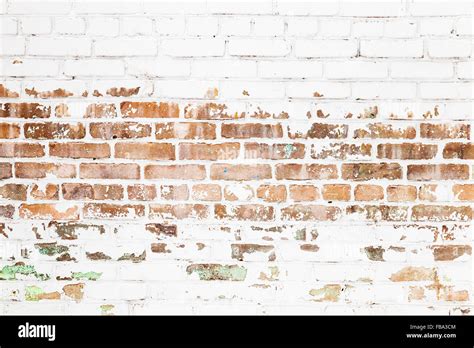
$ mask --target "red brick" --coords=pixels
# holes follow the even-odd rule
[[[160,191],[161,199],[168,200],[175,200],[177,201],[188,200],[189,196],[189,192],[188,188],[186,184],[181,184],[183,185],[161,185],[160,187]]]
[[[76,177],[76,170],[74,165],[70,164],[39,163],[34,163],[31,162],[27,163],[15,163],[15,176],[18,178],[25,178],[36,179],[45,178],[51,176],[58,178],[72,178]]]
[[[0,163],[0,180],[5,179],[11,178],[12,176],[12,165],[8,163]]]
[[[127,187],[128,198],[131,200],[147,201],[151,201],[157,198],[157,191],[155,186],[153,185],[148,185],[138,184],[136,185],[132,185]]]
[[[79,220],[79,208],[76,206],[69,206],[71,205],[64,206],[64,203],[60,203],[58,204],[21,204],[19,208],[19,213],[21,218],[26,219],[32,219],[55,220]]]
[[[109,158],[111,153],[110,152],[110,148],[108,144],[104,143],[49,143],[49,155],[54,157],[73,158]]]
[[[169,179],[192,180],[201,180],[206,178],[206,170],[204,165],[147,165],[145,168],[145,179]]]
[[[451,206],[429,205],[417,205],[412,208],[412,215],[411,217],[412,221],[432,221],[436,222],[443,221],[472,221],[472,211],[471,207],[467,206]]]
[[[374,185],[362,184],[355,186],[354,192],[354,196],[356,201],[371,201],[382,200],[384,197],[384,190],[382,186]]]
[[[115,158],[137,159],[160,160],[175,160],[175,149],[174,145],[166,143],[133,143],[126,142],[115,144]]]
[[[372,145],[368,144],[360,144],[334,143],[329,144],[313,144],[311,147],[311,157],[315,159],[334,159],[339,160],[354,159],[358,159],[371,156]]]
[[[93,138],[97,138],[106,140],[115,139],[127,139],[142,138],[147,137],[151,135],[151,126],[144,124],[140,124],[136,122],[126,122],[122,123],[90,123],[90,133]]]
[[[140,179],[140,172],[138,164],[116,164],[94,163],[82,163],[80,166],[80,178],[85,179],[89,178],[90,179]]]
[[[0,117],[19,118],[29,119],[36,118],[49,118],[51,113],[51,107],[42,105],[37,103],[6,103],[4,104],[0,104]]]
[[[408,208],[404,206],[375,205],[367,205],[361,206],[357,205],[353,205],[346,208],[346,214],[349,216],[353,214],[357,214],[359,216],[354,220],[360,220],[361,218],[365,220],[374,222],[383,221],[390,221],[395,222],[406,221],[408,216]]]
[[[290,139],[340,139],[347,138],[348,130],[348,125],[337,124],[314,123],[308,131],[304,133],[298,131],[294,132],[291,131],[291,127],[288,127],[288,135]]]
[[[390,202],[398,202],[415,201],[417,197],[417,189],[415,186],[403,185],[392,185],[387,187],[387,200]]]
[[[205,205],[201,204],[179,204],[175,205],[165,204],[150,204],[150,219],[173,219],[171,220],[179,219],[204,219],[208,217],[209,213],[209,207]]]
[[[209,160],[213,161],[218,160],[223,160],[236,159],[239,155],[240,147],[239,143],[208,144],[199,143],[180,143],[179,146],[180,160]]]
[[[31,139],[81,139],[85,137],[85,129],[82,123],[75,124],[59,123],[53,123],[49,122],[47,123],[26,123],[24,126],[25,137]]]
[[[0,84],[0,98],[17,98],[19,97],[19,93],[11,90],[3,85],[4,84]]]
[[[402,169],[400,165],[396,163],[358,163],[350,164],[342,163],[342,178],[346,180],[362,181],[374,179],[390,179],[388,180],[401,179],[402,177]]]
[[[232,180],[236,181],[257,180],[270,179],[272,176],[271,169],[270,165],[264,164],[247,165],[221,164],[211,164],[211,179],[216,180]]]
[[[456,200],[463,201],[474,201],[474,184],[456,184],[455,186],[454,184],[452,189]]]
[[[117,115],[116,108],[114,104],[90,104],[87,108],[85,113],[84,118],[115,118]],[[64,111],[62,111],[61,114],[64,114]],[[55,111],[58,112],[58,110]]]
[[[395,127],[390,124],[375,123],[373,124],[368,124],[366,127],[357,129],[354,132],[354,138],[356,139],[360,138],[377,139],[381,138],[394,139],[414,139],[416,135],[416,131],[414,127],[410,126],[404,127]]]
[[[156,124],[156,131],[155,133],[156,139],[182,139],[189,140],[194,139],[207,140],[211,140],[216,139],[216,125],[208,123],[202,122],[188,122],[174,123],[160,123]]]
[[[286,144],[271,144],[249,143],[245,143],[245,158],[250,159],[270,159],[274,160],[291,159],[300,159],[304,158],[305,154],[305,145],[300,143]]]
[[[327,185],[323,185],[322,195],[324,200],[331,201],[346,201],[350,200],[351,194],[351,186],[346,184],[325,184]]]
[[[455,139],[459,138],[470,139],[470,124],[453,124],[455,123],[444,124],[422,123],[420,126],[420,134],[422,138],[437,139]]]
[[[308,164],[276,164],[276,179],[281,180],[310,180],[333,179],[338,179],[338,174],[336,165]]]
[[[312,185],[290,185],[289,189],[290,193],[290,198],[296,202],[305,201],[312,201],[320,199],[320,193],[318,188]]]
[[[457,164],[436,164],[431,165],[425,164],[427,165],[407,165],[407,174],[408,180],[422,181],[439,180],[465,180],[469,179],[469,168],[467,165]]]
[[[443,157],[450,159],[457,159],[474,160],[474,143],[449,143],[445,145],[443,152]]]
[[[118,185],[111,185],[93,184],[95,185],[80,183],[67,183],[62,185],[62,190],[63,198],[67,200],[120,200],[124,198],[122,186]]]
[[[172,103],[162,102],[158,103],[154,102],[135,102],[125,101],[120,104],[121,112],[123,117],[150,118],[179,118],[179,108],[178,104]]]
[[[0,123],[0,139],[14,139],[19,137],[20,135],[20,127],[18,124]]]
[[[265,201],[266,202],[282,202],[286,201],[287,196],[286,187],[283,185],[262,185],[257,188],[257,198],[259,198]]]
[[[40,144],[28,143],[13,143],[0,143],[0,157],[15,158],[21,157],[30,158],[37,157],[41,157],[45,155],[44,146]]]
[[[379,144],[377,147],[378,154],[377,155],[378,158],[396,159],[401,159],[405,160],[409,159],[416,160],[427,159],[431,159],[435,157],[437,152],[437,145],[430,145],[415,143],[405,143],[401,144]]]
[[[34,184],[31,189],[30,195],[33,199],[38,200],[59,200],[59,186],[54,184],[46,184],[45,186],[41,187],[35,184]]]
[[[184,112],[185,118],[189,119],[206,120],[220,120],[239,119],[245,117],[245,112],[237,113],[239,112],[232,113],[228,113],[226,104],[207,103],[200,105],[189,105],[185,107]]]
[[[198,185],[193,185],[192,190],[192,197],[194,200],[203,201],[219,201],[222,199],[222,195],[220,186],[216,184],[196,184]]]
[[[216,204],[214,208],[214,212],[216,219],[222,220],[257,221],[270,221],[274,219],[274,208],[270,206],[266,206],[257,204],[250,204],[242,205],[228,206],[221,204]]]
[[[27,187],[26,185],[16,184],[6,184],[2,186],[0,186],[0,198],[12,200],[26,201],[27,197]]]
[[[250,124],[222,124],[221,134],[223,138],[247,139],[250,138],[281,138],[283,134],[282,126],[279,124],[273,125],[267,124],[254,123]]]

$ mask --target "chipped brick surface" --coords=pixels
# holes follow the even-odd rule
[[[472,91],[472,36],[470,11],[457,3],[436,3],[420,8],[418,1],[393,1],[378,7],[374,2],[291,2],[278,0],[180,3],[161,1],[115,1],[112,5],[99,1],[8,1],[0,8],[2,20],[0,78],[0,314],[445,314],[468,314],[472,312],[472,225],[474,197],[474,161]]]

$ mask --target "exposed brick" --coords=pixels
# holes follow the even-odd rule
[[[286,201],[287,194],[286,187],[283,185],[262,185],[257,188],[257,198],[259,198],[265,201],[266,202],[282,202]]]
[[[94,163],[84,163],[80,165],[80,178],[85,179],[140,179],[140,172],[138,164],[116,164]]]
[[[85,137],[85,129],[82,123],[75,124],[57,123],[47,122],[49,123],[25,123],[24,128],[25,138],[36,139],[81,139]]]
[[[117,113],[116,108],[114,104],[89,104],[84,115],[84,118],[113,118],[117,116]],[[64,113],[64,110],[63,112],[60,113]]]
[[[290,198],[296,202],[305,201],[312,201],[320,199],[320,193],[318,188],[312,185],[290,185],[289,188]]]
[[[470,124],[441,124],[425,123],[420,124],[420,135],[422,138],[437,139],[455,139],[459,138],[470,139]]]
[[[155,186],[153,185],[148,185],[139,184],[135,185],[129,185],[127,188],[127,192],[129,200],[150,201],[156,199],[157,195],[157,191]]]
[[[281,138],[283,135],[283,130],[280,124],[273,125],[267,124],[254,123],[250,124],[223,124],[222,126],[221,133],[222,137],[227,138],[241,139],[258,138]]]
[[[245,146],[245,158],[250,159],[270,159],[274,160],[293,159],[300,159],[304,158],[305,154],[305,145],[300,143],[286,144],[272,144],[246,143]]]
[[[416,160],[427,159],[431,159],[435,157],[437,152],[437,145],[416,144],[408,143],[401,144],[379,144],[377,147],[377,158],[396,159],[401,159],[405,160],[409,159]]]
[[[298,132],[299,131],[293,132],[289,126],[288,128],[288,135],[290,139],[326,139],[340,139],[347,138],[348,130],[348,125],[334,124],[317,123],[313,123],[310,129],[306,133]]]
[[[180,160],[209,160],[213,161],[218,160],[228,160],[237,158],[239,155],[240,147],[239,143],[208,144],[200,143],[181,143],[179,146],[179,154]]]
[[[137,159],[160,160],[175,160],[175,149],[174,145],[166,143],[130,143],[119,143],[115,144],[115,158]]]
[[[202,105],[190,105],[186,106],[184,110],[184,114],[185,118],[189,119],[206,120],[226,120],[244,118],[246,113],[242,112],[234,112],[234,113],[227,111],[228,107],[224,104],[211,103],[207,103]]]
[[[28,158],[43,157],[45,154],[44,150],[44,146],[40,144],[28,143],[13,143],[0,143],[0,157],[14,158],[23,157]]]
[[[27,187],[26,185],[16,184],[7,184],[0,186],[0,198],[11,200],[13,200],[26,201],[27,193]]]
[[[354,196],[356,201],[373,201],[382,200],[384,197],[384,188],[378,185],[360,184],[355,187],[354,192]]]
[[[415,201],[417,197],[417,189],[415,186],[401,185],[392,185],[387,187],[387,200],[390,202],[404,202]]]
[[[341,214],[340,207],[317,205],[307,205],[295,204],[281,209],[282,219],[285,220],[308,221],[334,221],[340,218]]]
[[[0,117],[19,118],[29,119],[38,118],[49,118],[51,114],[51,107],[42,105],[37,103],[6,103],[4,104],[0,104]]]
[[[111,154],[109,145],[105,143],[99,143],[101,144],[93,143],[49,143],[49,152],[50,156],[68,158],[109,158]]]
[[[265,164],[259,165],[244,165],[222,164],[212,164],[210,177],[214,180],[231,180],[235,181],[254,180],[258,180],[269,179],[272,177],[271,168],[270,166]]]
[[[214,208],[214,213],[216,218],[222,220],[238,220],[245,221],[243,220],[260,221],[270,221],[274,219],[274,208],[270,206],[266,206],[262,205],[254,204],[228,206],[221,204],[216,204]]]
[[[62,205],[64,204],[21,204],[19,208],[19,214],[21,218],[28,219],[58,220],[75,220],[79,219],[79,210],[78,206]]]
[[[197,219],[202,219],[206,218],[209,214],[209,207],[205,205],[201,204],[179,204],[175,205],[165,204],[150,204],[150,219],[172,219],[170,220],[178,219],[188,219],[192,218]]]
[[[455,164],[443,164],[431,165],[425,164],[427,165],[407,165],[407,176],[408,180],[422,181],[439,180],[467,180],[469,177],[469,168],[467,165]]]
[[[452,191],[456,199],[460,201],[474,201],[474,184],[455,184],[457,185],[453,185]]]
[[[219,185],[215,184],[196,184],[198,185],[193,185],[192,190],[192,197],[194,200],[209,201],[220,201],[222,197],[221,189]]]
[[[181,185],[161,185],[160,188],[160,195],[162,199],[167,200],[177,200],[175,201],[187,200],[189,197],[189,192],[188,187],[185,183]]]
[[[84,205],[83,210],[83,214],[84,218],[97,219],[116,219],[114,218],[135,219],[144,216],[145,210],[143,205],[132,205],[128,204],[124,205],[115,204],[97,203],[88,203]]]
[[[21,130],[19,125],[18,124],[0,123],[0,139],[14,139],[19,137],[20,136],[20,132]]]
[[[365,220],[374,222],[383,221],[406,221],[408,214],[408,208],[403,206],[376,205],[366,205],[364,206],[355,205],[346,207],[346,214],[348,215],[357,214],[359,219],[361,218]]]
[[[354,132],[354,138],[363,138],[376,139],[380,138],[397,139],[401,138],[406,139],[414,139],[416,135],[416,131],[415,128],[410,126],[406,127],[395,127],[390,124],[375,123],[367,125],[365,128],[356,129]]]
[[[68,183],[66,184],[62,184],[62,194],[64,199],[69,200],[120,200],[124,197],[123,193],[123,189],[121,185],[117,185],[85,184]]]
[[[70,164],[39,163],[15,163],[15,176],[18,178],[32,178],[36,179],[45,178],[50,176],[58,178],[72,178],[76,177],[76,170],[74,165]]]
[[[351,186],[346,184],[325,184],[327,185],[323,185],[322,194],[324,200],[331,201],[349,201],[351,197]]]
[[[444,146],[443,152],[443,158],[454,159],[461,159],[470,160],[474,159],[474,143],[449,143]]]
[[[351,158],[357,159],[366,157],[370,157],[371,153],[372,145],[370,144],[360,144],[362,145],[355,144],[337,143],[333,143],[328,145],[317,145],[313,144],[311,147],[311,157],[315,159],[336,159],[340,160],[353,159]]]
[[[97,138],[106,140],[117,139],[129,139],[142,138],[147,137],[151,135],[151,126],[147,124],[142,124],[134,122],[126,122],[122,123],[90,123],[90,133],[93,138]]]
[[[306,164],[276,164],[276,179],[281,180],[285,179],[290,180],[309,180],[332,179],[338,179],[338,174],[337,167],[334,165]]]
[[[467,206],[451,206],[429,205],[417,205],[412,208],[412,213],[411,217],[412,221],[472,221],[472,211],[471,207]]]
[[[145,179],[169,179],[192,180],[203,180],[206,176],[206,168],[202,165],[146,165],[145,168]]]
[[[192,139],[209,140],[216,139],[216,125],[210,123],[200,122],[181,122],[179,123],[160,123],[156,124],[156,131],[155,133],[156,139],[170,139],[174,138],[179,139],[184,139],[188,140]]]
[[[123,117],[146,118],[175,118],[179,117],[179,107],[177,104],[173,103],[162,102],[158,103],[154,102],[133,102],[127,101],[120,104],[121,113]]]
[[[388,180],[401,179],[402,177],[402,169],[400,165],[395,163],[365,163],[347,164],[343,163],[342,166],[342,178],[346,180],[362,181],[374,179],[390,179]]]

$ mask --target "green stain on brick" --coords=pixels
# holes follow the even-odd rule
[[[38,301],[40,296],[41,295],[45,293],[44,290],[39,287],[35,286],[29,286],[25,288],[25,297],[26,301]]]
[[[291,158],[292,153],[296,150],[295,149],[293,145],[291,144],[286,144],[285,147],[284,152],[285,150],[285,158]]]
[[[51,256],[52,256],[63,253],[69,251],[68,247],[63,245],[59,245],[58,246],[56,242],[52,243],[43,243],[35,244],[35,248],[39,249],[40,254]]]
[[[40,280],[48,280],[50,275],[37,273],[34,266],[24,264],[20,262],[12,266],[4,266],[0,271],[0,280],[16,280],[18,274],[27,276],[31,275],[35,277]]]
[[[188,274],[197,273],[200,280],[221,280],[242,281],[246,279],[247,270],[243,267],[235,265],[206,264],[193,264],[188,266],[186,270]]]
[[[112,315],[111,311],[113,310],[115,306],[114,305],[106,304],[100,306],[102,316],[103,315]]]
[[[78,280],[90,280],[95,281],[99,279],[102,274],[103,273],[93,272],[95,271],[91,271],[87,272],[73,272],[72,274],[72,278]]]

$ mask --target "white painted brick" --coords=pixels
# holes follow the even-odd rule
[[[18,33],[18,22],[16,18],[2,17],[2,22],[0,26],[0,35],[6,35],[10,34],[13,35]]]
[[[472,8],[471,4],[467,1],[454,1],[450,2],[444,1],[418,1],[409,4],[409,13],[414,16],[449,16],[464,15],[470,12]]]
[[[423,36],[447,36],[452,34],[454,26],[454,22],[453,18],[448,18],[437,17],[435,18],[421,18],[419,22],[419,34]]]
[[[260,77],[267,78],[294,78],[317,77],[322,77],[322,70],[323,66],[321,62],[309,61],[260,61],[258,67],[258,73]]]
[[[207,12],[214,14],[271,14],[273,5],[271,0],[258,0],[260,1],[242,2],[234,1],[230,2],[222,1],[207,1]]]
[[[26,42],[24,37],[12,36],[2,36],[0,39],[1,44],[0,47],[0,55],[21,55],[25,53],[25,42]]]
[[[416,91],[417,93],[416,83],[412,83],[376,82],[354,82],[352,85],[352,97],[356,99],[411,99],[416,98]]]
[[[199,57],[224,56],[225,43],[224,40],[218,39],[202,39],[167,39],[162,41],[160,48],[160,54],[179,57],[192,57],[194,56]]]
[[[180,1],[164,1],[144,0],[143,3],[143,9],[146,14],[202,14],[206,13],[207,8],[206,1],[202,1],[198,0],[194,1],[190,0]]]
[[[132,36],[137,35],[151,35],[153,32],[153,23],[152,19],[148,18],[138,17],[122,17],[121,20],[121,33],[124,35],[128,35]]]
[[[322,96],[316,98],[326,98],[335,99],[348,98],[351,94],[350,83],[323,82],[293,82],[288,85],[286,93],[288,97],[295,98],[315,98],[315,94]]]
[[[156,30],[159,35],[183,35],[185,32],[185,17],[160,17],[155,19]]]
[[[396,20],[390,20],[385,23],[384,36],[391,38],[410,38],[416,36],[417,26],[416,20],[406,19],[398,19]]]
[[[283,18],[279,17],[260,17],[254,17],[254,25],[253,34],[256,36],[282,36],[284,29],[284,23]]]
[[[325,68],[324,72],[326,77],[332,79],[346,79],[369,78],[382,78],[387,76],[388,70],[387,64],[382,62],[375,62],[353,61],[348,61],[344,62],[329,62],[325,64]]]
[[[352,35],[355,37],[379,37],[383,36],[384,26],[384,22],[380,20],[375,20],[372,19],[368,20],[359,20],[353,23],[352,28]]]
[[[150,76],[167,77],[190,76],[190,64],[188,61],[172,59],[163,58],[153,59],[139,59],[131,58],[126,60],[127,68],[127,73],[134,76]]]
[[[340,15],[344,16],[359,17],[397,17],[403,15],[405,11],[402,3],[394,1],[382,1],[378,2],[366,1],[347,1],[341,3]]]
[[[227,36],[244,36],[250,34],[251,26],[251,17],[229,17],[220,17],[219,19],[220,31],[220,35]]]
[[[391,64],[391,76],[394,78],[406,78],[410,79],[425,78],[429,79],[444,78],[448,78],[453,76],[453,65],[450,63],[422,62],[395,62]]]
[[[205,80],[192,81],[176,80],[164,80],[155,82],[155,95],[159,97],[173,98],[177,98],[214,99],[216,91],[219,95],[220,94],[218,82]]]
[[[125,70],[123,62],[119,60],[110,60],[100,59],[82,59],[80,60],[68,60],[64,62],[64,71],[65,75],[72,76],[76,75],[83,76],[119,76],[124,74]]]
[[[357,55],[357,47],[358,49],[357,41],[353,40],[343,40],[329,39],[325,40],[319,39],[317,40],[297,40],[295,43],[295,49],[294,49],[296,57],[352,57]]]
[[[460,57],[470,57],[472,50],[472,41],[470,40],[441,39],[439,40],[428,40],[428,53],[430,57],[441,58],[447,58],[451,57],[455,58]]]
[[[9,1],[8,8],[8,13],[15,14],[26,14],[30,15],[47,14],[65,14],[69,12],[72,7],[72,3],[69,1],[48,1],[26,0],[19,0],[17,1]]]
[[[459,62],[457,65],[457,74],[458,78],[463,79],[472,79],[473,75],[472,76],[473,66],[474,63],[472,61],[468,61],[466,62]]]
[[[58,61],[41,59],[15,59],[4,59],[0,60],[0,74],[3,76],[56,76],[59,69],[59,65]]]
[[[473,34],[473,22],[472,17],[465,17],[458,19],[455,24],[456,32],[457,35],[468,36],[472,36]]]
[[[318,22],[316,18],[306,17],[289,17],[287,21],[287,34],[291,36],[311,36],[315,35],[318,31]]]
[[[421,83],[419,87],[420,97],[424,99],[469,99],[474,97],[473,92],[472,84],[468,82],[462,83]]]
[[[283,98],[285,95],[285,89],[283,83],[271,82],[263,82],[229,81],[224,81],[221,85],[221,91],[220,95],[224,98],[270,98]],[[244,93],[245,90],[248,93]]]
[[[200,16],[198,17],[188,17],[186,21],[186,34],[190,36],[212,36],[217,34],[218,30],[218,19],[215,17]]]
[[[134,1],[122,1],[118,2],[104,1],[83,1],[79,0],[74,2],[73,11],[77,13],[106,14],[131,14],[138,13],[141,9],[141,3]]]
[[[91,55],[91,40],[88,38],[58,38],[36,37],[32,37],[28,39],[27,46],[27,51],[30,55],[45,56],[87,56]]]
[[[277,2],[277,13],[284,15],[299,15],[303,16],[307,15],[320,16],[325,16],[336,15],[339,10],[339,3],[330,1],[316,1],[312,2],[298,1],[283,0]]]
[[[320,20],[319,25],[319,35],[325,37],[346,37],[350,35],[351,29],[351,21],[343,19],[342,20],[338,19],[337,20],[333,19],[323,19],[325,20]]]
[[[252,61],[244,60],[194,60],[192,63],[192,76],[203,77],[231,77],[255,77],[257,73],[257,63]]]
[[[157,51],[157,43],[156,39],[147,37],[148,38],[125,38],[103,39],[97,39],[94,47],[96,56],[145,56],[156,55]]]
[[[65,34],[76,35],[85,33],[86,23],[84,18],[76,17],[57,17],[55,19],[54,32],[60,34]]]
[[[262,40],[254,39],[230,39],[228,43],[228,54],[235,56],[256,56],[275,57],[279,57],[284,56],[288,54],[290,50],[290,46],[288,42],[284,40],[278,39],[260,39]]]
[[[119,32],[119,21],[117,18],[105,17],[92,17],[88,19],[87,33],[90,35],[99,36],[117,36]]]
[[[21,29],[23,34],[47,34],[51,32],[51,18],[47,17],[26,17],[21,19]]]
[[[364,57],[379,57],[383,58],[390,57],[408,57],[419,58],[423,56],[423,40],[405,40],[399,39],[397,40],[362,40],[360,43],[360,55]]]

